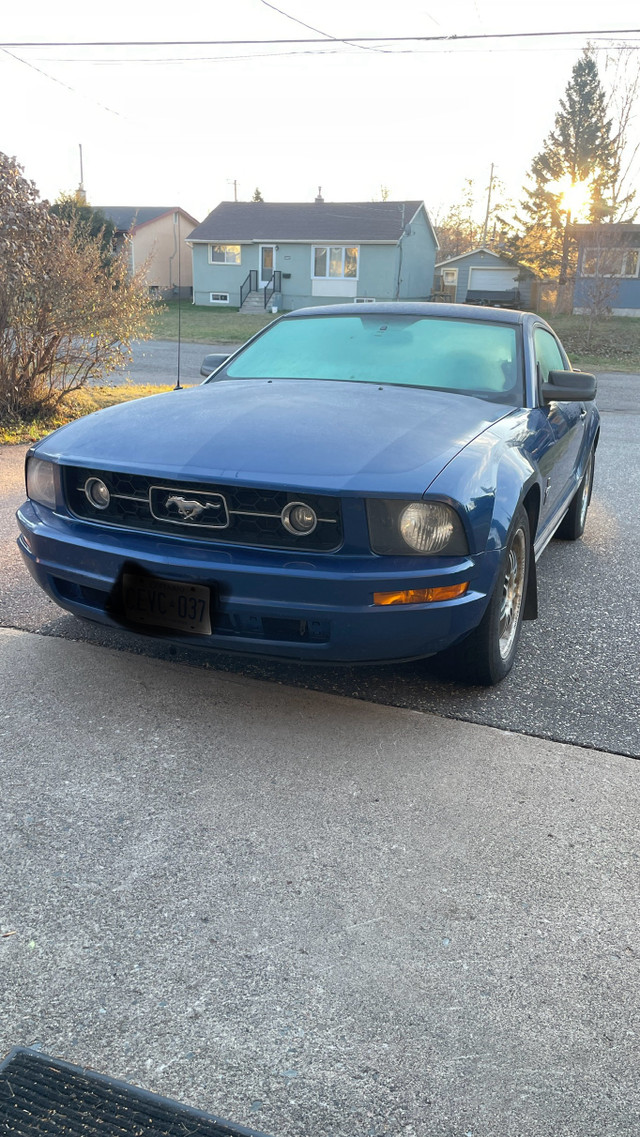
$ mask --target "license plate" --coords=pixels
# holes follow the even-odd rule
[[[123,599],[125,616],[130,622],[147,626],[176,630],[191,634],[211,635],[211,609],[210,589],[205,586],[131,574],[123,574]]]

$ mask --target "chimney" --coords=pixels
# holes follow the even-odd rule
[[[320,204],[324,203],[324,199],[321,194],[321,186],[319,186],[318,189],[318,194],[315,199],[315,203]]]

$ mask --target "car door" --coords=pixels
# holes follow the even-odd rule
[[[584,432],[587,411],[583,403],[555,401],[546,404],[541,401],[540,409],[545,417],[553,441],[539,462],[544,484],[544,498],[541,508],[541,526],[560,509],[564,501],[568,501],[576,484],[575,475]],[[550,370],[570,370],[556,338],[544,327],[536,326],[534,330],[534,346],[539,390],[547,380]]]

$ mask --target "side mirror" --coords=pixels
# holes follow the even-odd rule
[[[597,382],[594,375],[583,372],[574,372],[561,370],[549,371],[548,382],[541,384],[542,396],[545,402],[562,401],[572,401],[580,402],[593,400],[596,396]]]
[[[202,376],[207,377],[220,367],[230,356],[229,352],[226,354],[210,354],[204,357],[201,367],[200,372]]]

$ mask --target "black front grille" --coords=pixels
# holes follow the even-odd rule
[[[342,522],[339,498],[284,490],[269,490],[199,482],[180,481],[86,468],[66,467],[62,473],[66,500],[72,515],[98,523],[210,542],[315,551],[333,551],[342,544]],[[307,536],[297,536],[286,530],[281,518],[283,509],[292,501],[301,501],[314,510],[318,519],[316,529]],[[107,508],[98,508],[89,500],[85,488],[91,478],[99,478],[108,487],[110,498]]]

